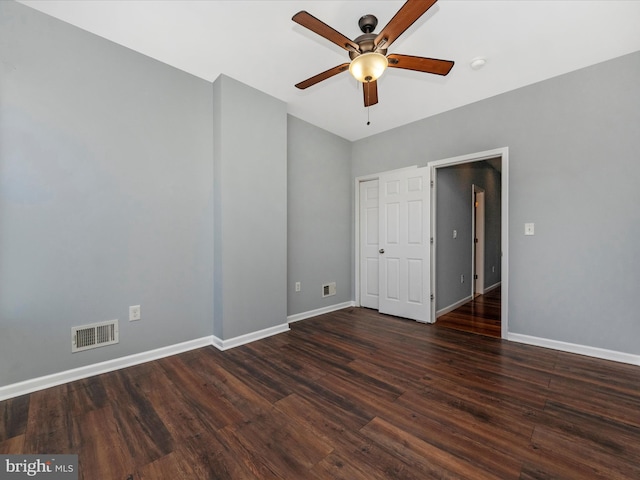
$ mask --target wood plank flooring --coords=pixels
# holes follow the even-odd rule
[[[208,347],[0,402],[0,453],[75,453],[79,455],[79,478],[87,480],[190,479],[343,479],[348,480],[405,479],[640,479],[640,367],[603,361],[386,316],[367,309],[351,308],[292,324],[292,331],[224,352]]]
[[[497,338],[501,338],[501,288],[499,287],[483,295],[478,296],[453,311],[443,315],[437,319],[436,326],[449,328]]]

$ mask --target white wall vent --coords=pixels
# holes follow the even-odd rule
[[[109,321],[76,327],[72,327],[72,353],[118,343],[119,342],[118,327],[118,319]]]
[[[323,290],[323,292],[322,296],[325,297],[336,295],[336,284],[337,283],[333,282],[331,283],[325,284],[322,286]]]

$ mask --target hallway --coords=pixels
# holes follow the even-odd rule
[[[501,338],[501,288],[499,287],[483,295],[480,295],[458,308],[438,318],[435,325],[439,327],[443,327],[497,338]]]

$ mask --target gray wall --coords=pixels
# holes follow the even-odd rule
[[[0,386],[10,383],[173,344],[211,334],[213,317],[213,196],[212,90],[211,84],[13,2],[0,3]],[[120,344],[71,355],[71,326],[119,318]],[[141,304],[142,321],[128,323],[128,306]]]
[[[640,353],[640,324],[635,299],[640,281],[640,210],[637,206],[640,196],[635,180],[640,178],[640,134],[640,52],[628,55],[504,94],[359,141],[354,143],[352,177],[502,147],[509,147],[510,168],[509,185],[509,328],[511,332],[636,354]],[[524,237],[524,222],[536,222],[536,235]]]
[[[289,115],[288,128],[288,246],[288,314],[292,315],[353,300],[351,261],[349,246],[351,242],[351,206],[352,184],[350,180],[350,167],[351,143],[344,139]],[[336,296],[322,298],[322,284],[336,281]],[[301,292],[295,292],[295,281],[301,282]]]
[[[216,145],[215,166],[216,211],[214,217],[214,228],[216,236],[215,261],[216,283],[214,334],[223,340],[286,323],[287,311],[287,125],[286,106],[283,102],[221,74],[214,84],[214,137]]]
[[[483,160],[465,164],[436,169],[436,283],[436,310],[441,310],[469,297],[471,293],[472,261],[472,220],[471,201],[472,184],[485,189],[485,249],[484,286],[489,287],[501,281],[500,269],[501,265],[500,190],[501,186],[500,173]],[[465,276],[465,282],[461,284],[460,275]],[[457,238],[453,238],[453,229],[457,231]]]

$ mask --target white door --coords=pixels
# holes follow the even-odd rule
[[[474,288],[473,297],[484,294],[484,261],[485,219],[485,191],[474,185],[474,195],[475,199],[474,204],[474,263],[473,267],[474,271]]]
[[[379,312],[431,323],[430,285],[430,167],[381,174],[379,181],[379,212],[380,216],[379,241]]]
[[[378,309],[379,283],[379,202],[379,180],[371,180],[360,183],[359,192],[359,209],[360,257],[359,262],[360,270],[359,274],[360,282],[360,306],[369,308]]]

